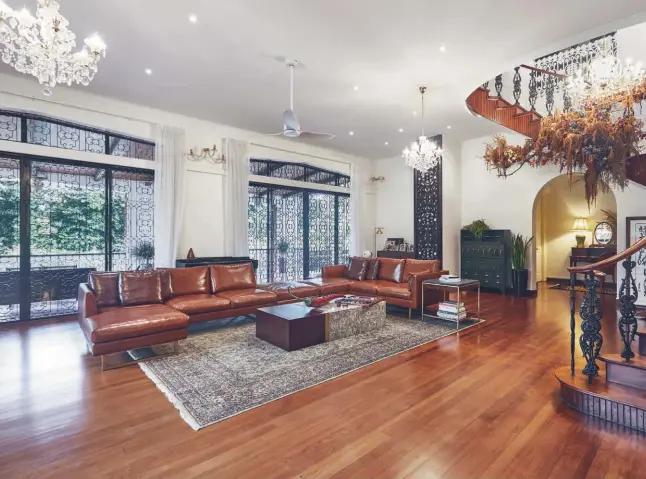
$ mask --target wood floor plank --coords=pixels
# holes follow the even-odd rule
[[[79,328],[74,321],[52,321],[0,326],[0,479],[27,478],[244,478],[489,478],[641,478],[646,467],[646,436],[597,419],[582,416],[561,403],[553,369],[569,364],[569,293],[543,289],[537,298],[517,298],[492,294],[482,295],[482,315],[486,322],[475,328],[414,349],[195,432],[182,419],[165,397],[137,367],[101,372],[99,360],[87,356]],[[620,352],[614,297],[603,296],[604,353]]]

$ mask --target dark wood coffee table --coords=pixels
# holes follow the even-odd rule
[[[294,303],[267,307],[258,309],[256,313],[256,337],[287,351],[292,351],[326,342],[325,313],[312,313],[312,308],[307,307],[302,303]]]

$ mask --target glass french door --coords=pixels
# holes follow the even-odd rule
[[[258,282],[285,281],[296,281],[319,276],[323,266],[347,261],[350,245],[349,195],[258,183],[251,183],[249,190],[249,244],[250,256],[259,262],[257,277]]]
[[[77,292],[79,283],[86,282],[90,271],[152,268],[153,253],[153,173],[146,170],[133,170],[114,166],[61,161],[37,157],[0,156],[0,322],[36,319],[72,315],[77,312]]]

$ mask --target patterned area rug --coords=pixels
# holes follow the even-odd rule
[[[180,343],[181,351],[179,355],[140,363],[140,367],[176,407],[185,421],[196,430],[285,396],[347,373],[377,361],[456,332],[454,323],[430,320],[424,323],[388,315],[385,328],[291,352],[287,352],[255,337],[255,322],[247,321],[212,331],[194,333]],[[461,331],[478,323],[472,321],[460,326]]]
[[[610,286],[604,286],[599,292],[602,294],[616,295],[617,292],[615,284]],[[570,283],[558,283],[550,286],[549,285],[549,289],[563,290],[570,291]],[[586,292],[585,286],[579,284],[575,284],[575,292]]]

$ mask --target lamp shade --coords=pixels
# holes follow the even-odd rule
[[[376,226],[375,228],[375,232],[376,236],[378,234],[382,234],[384,233],[383,229],[385,228]]]
[[[583,217],[577,217],[574,221],[572,229],[572,231],[579,232],[584,232],[589,231],[589,228],[587,223],[587,219]]]

